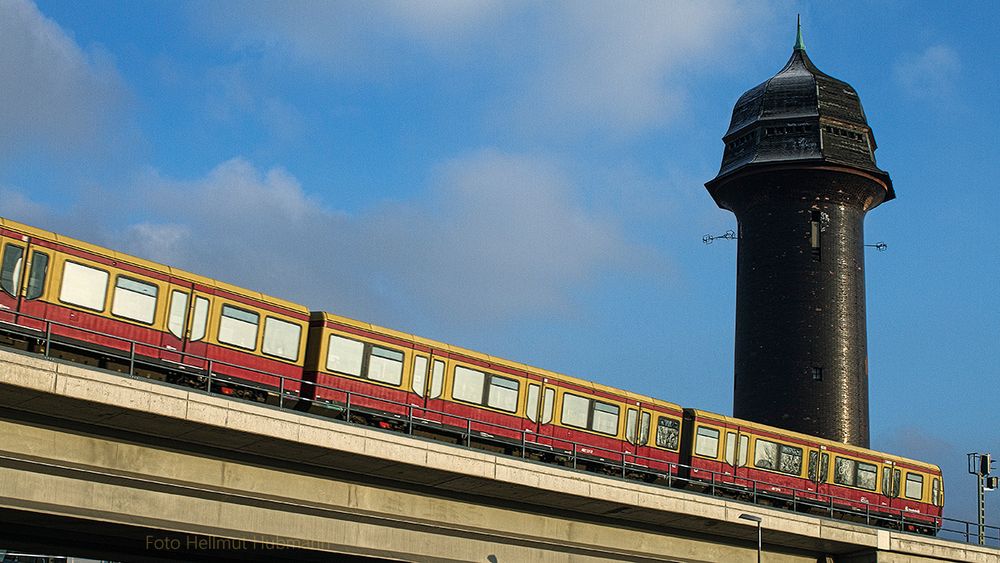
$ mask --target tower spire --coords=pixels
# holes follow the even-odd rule
[[[803,40],[801,28],[801,20],[800,15],[797,15],[797,28],[796,41],[794,46],[794,50],[798,50],[805,51],[804,41]]]

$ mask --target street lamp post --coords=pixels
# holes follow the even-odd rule
[[[757,528],[757,563],[761,563],[762,547],[762,530],[761,526],[762,522],[762,517],[744,513],[739,515],[739,519],[750,521],[755,523]]]

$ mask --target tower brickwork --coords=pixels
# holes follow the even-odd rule
[[[734,416],[864,447],[869,445],[867,339],[866,329],[863,220],[867,211],[895,197],[890,177],[875,164],[875,141],[854,88],[819,71],[808,57],[799,34],[790,60],[778,74],[742,95],[734,108],[731,126],[723,138],[726,146],[719,175],[705,185],[718,205],[737,215],[738,235]]]

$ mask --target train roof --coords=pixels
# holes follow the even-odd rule
[[[109,249],[52,232],[0,217],[0,226],[33,237],[52,241],[60,244],[106,257],[121,262],[137,266],[170,276],[185,279],[192,282],[226,291],[241,296],[261,301],[284,308],[297,313],[308,314],[309,309],[302,305],[213,279]]]
[[[845,451],[854,454],[862,454],[882,456],[884,460],[894,462],[904,462],[910,465],[935,473],[941,474],[940,466],[896,455],[809,435],[746,420],[697,409],[687,409],[700,418],[704,418],[751,428],[751,429],[764,431],[787,436],[805,441],[811,441],[827,448]]]
[[[649,396],[605,385],[495,356],[407,333],[327,312],[313,311],[312,318],[316,320],[330,321],[412,342],[433,348],[444,350],[493,364],[501,365],[513,369],[532,373],[544,377],[566,382],[600,392],[622,396],[630,402],[643,402],[679,411],[683,408],[678,404]]]

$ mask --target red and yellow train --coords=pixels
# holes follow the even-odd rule
[[[944,497],[942,471],[934,465],[694,409],[323,312],[311,312],[306,307],[0,218],[0,341],[29,349],[44,346],[51,354],[248,399],[273,401],[299,409],[548,461],[760,501],[776,505],[928,533],[940,529]]]

